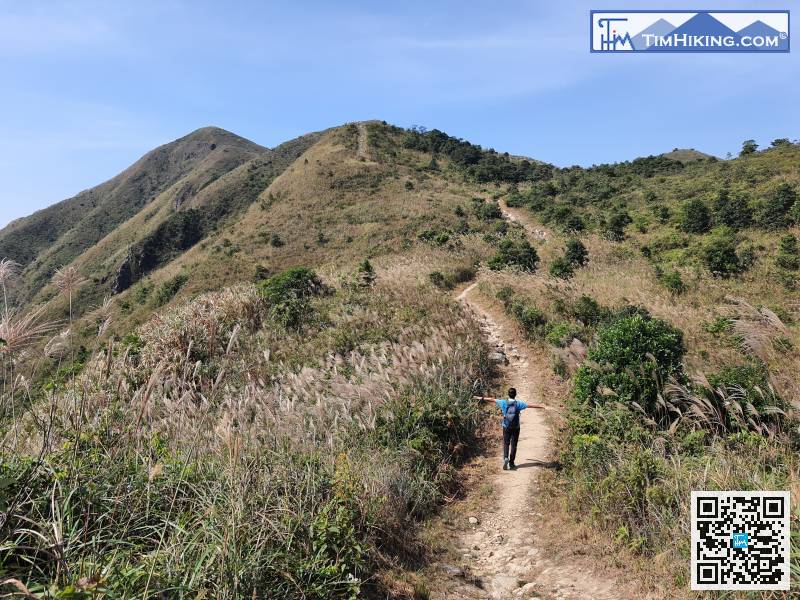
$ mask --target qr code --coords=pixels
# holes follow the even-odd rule
[[[691,589],[696,590],[789,590],[790,578],[790,495],[788,491],[765,492],[723,491],[692,491],[691,499]]]

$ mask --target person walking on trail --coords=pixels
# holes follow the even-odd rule
[[[520,412],[528,408],[533,408],[544,409],[545,405],[539,405],[529,404],[516,398],[517,392],[513,387],[508,389],[508,398],[495,398],[479,396],[475,398],[480,400],[493,401],[498,405],[503,416],[502,427],[503,425],[503,457],[504,461],[503,466],[503,470],[516,470],[515,460],[520,431]]]

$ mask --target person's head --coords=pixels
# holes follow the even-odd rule
[[[516,398],[517,392],[515,388],[511,387],[510,389],[509,387],[508,394],[509,398],[514,399]]]

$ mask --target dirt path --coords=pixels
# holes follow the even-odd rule
[[[368,147],[367,138],[368,134],[365,122],[358,122],[357,125],[358,130],[357,153],[358,158],[367,160],[369,159],[368,152]]]
[[[535,511],[539,472],[551,467],[550,432],[546,410],[528,409],[521,414],[522,425],[516,460],[518,471],[503,471],[500,433],[491,459],[497,466],[490,483],[492,492],[491,505],[475,516],[477,520],[455,543],[462,555],[466,575],[451,567],[447,583],[431,594],[434,599],[479,599],[538,598],[575,600],[592,599],[597,600],[646,598],[631,586],[622,583],[616,571],[604,568],[603,563],[592,556],[591,549],[580,547],[575,540],[564,537],[557,552],[550,543],[544,550],[543,515]],[[542,390],[548,389],[543,379],[548,376],[548,366],[543,358],[531,350],[505,315],[480,297],[474,282],[456,297],[477,315],[488,343],[507,356],[509,363],[505,370],[506,379],[517,388],[519,398],[527,402],[555,406],[556,398],[542,398]],[[529,233],[545,239],[547,234],[522,212],[509,208],[501,201],[500,206],[507,218],[524,226]]]
[[[589,562],[570,562],[545,556],[537,544],[537,535],[542,515],[534,511],[532,499],[537,491],[537,478],[541,469],[553,466],[549,461],[549,429],[544,410],[528,409],[521,414],[522,425],[517,456],[518,471],[503,471],[501,442],[496,443],[493,459],[498,467],[492,482],[492,505],[481,514],[475,515],[478,521],[456,544],[468,559],[468,572],[481,584],[475,585],[455,576],[445,588],[433,594],[431,598],[446,599],[464,598],[483,599],[515,598],[608,599],[632,597],[618,593],[616,581],[596,572]],[[547,403],[539,391],[543,386],[537,385],[543,369],[537,368],[528,349],[508,327],[503,318],[481,302],[473,284],[458,296],[478,317],[490,345],[505,353],[511,362],[506,368],[506,378],[517,387],[519,397],[527,402]]]
[[[510,221],[522,225],[530,235],[540,240],[546,240],[548,236],[547,231],[539,226],[533,219],[522,210],[509,207],[503,199],[499,199],[498,203],[505,217]]]

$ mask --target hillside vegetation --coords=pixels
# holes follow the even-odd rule
[[[2,545],[0,564],[7,587],[38,597],[353,597],[359,594],[425,594],[423,582],[410,592],[388,575],[399,567],[424,564],[425,554],[410,523],[430,515],[458,483],[455,466],[478,448],[476,434],[481,416],[471,395],[487,387],[491,375],[478,326],[449,299],[449,289],[470,278],[509,229],[490,194],[444,155],[432,166],[430,156],[402,144],[406,131],[378,123],[339,128],[290,143],[281,157],[265,151],[192,193],[176,194],[182,179],[54,274],[27,309],[13,302],[34,282],[33,267],[4,260],[0,273],[5,295],[0,331],[3,365]],[[367,131],[366,156],[358,154],[360,126]],[[125,285],[120,285],[124,265],[131,265]]]
[[[457,466],[481,447],[477,435],[483,417],[472,397],[496,384],[479,326],[452,298],[453,289],[470,280],[517,323],[522,336],[550,360],[547,397],[565,403],[555,431],[561,471],[547,474],[551,504],[614,540],[622,552],[642,557],[643,574],[675,590],[686,590],[690,489],[798,489],[798,308],[797,303],[800,147],[780,139],[763,153],[747,145],[738,159],[648,157],[612,165],[565,169],[488,150],[440,132],[369,122],[336,127],[267,150],[219,129],[204,129],[158,149],[106,184],[9,226],[0,233],[2,292],[2,457],[0,461],[0,571],[9,589],[35,597],[349,598],[364,595],[424,598],[429,592],[420,578],[395,576],[426,564],[414,523],[431,515],[459,483]]]
[[[800,549],[797,452],[800,440],[796,411],[800,395],[796,286],[800,147],[778,141],[773,147],[728,161],[706,159],[683,163],[656,156],[621,164],[559,170],[549,179],[511,190],[506,201],[539,222],[548,233],[538,249],[543,261],[536,275],[520,277],[511,273],[484,274],[483,291],[502,305],[532,343],[551,355],[551,368],[563,381],[548,393],[563,398],[566,406],[559,428],[561,473],[551,477],[551,494],[572,514],[614,539],[621,548],[645,558],[643,569],[653,582],[677,591],[688,588],[689,528],[689,495],[692,490],[791,490],[793,494],[793,579],[800,575],[796,555]]]
[[[21,301],[30,299],[49,279],[54,269],[71,262],[153,202],[161,195],[168,196],[174,206],[178,206],[195,191],[202,188],[243,163],[270,151],[222,129],[208,127],[150,152],[125,171],[107,182],[34,214],[14,222],[0,232],[0,255],[25,266],[24,286],[18,295]]]

